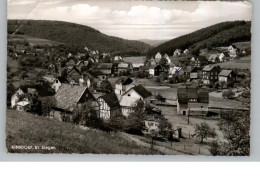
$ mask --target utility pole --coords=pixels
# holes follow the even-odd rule
[[[188,124],[189,126],[189,121],[190,111],[190,107],[188,110]]]

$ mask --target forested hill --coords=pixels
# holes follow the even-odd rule
[[[181,49],[183,50],[187,48],[194,54],[198,53],[199,49],[220,46],[227,46],[235,42],[246,41],[251,41],[251,22],[241,21],[235,21],[233,22],[225,22],[221,23],[205,28],[199,30],[183,36],[173,39],[162,44],[149,50],[147,54],[149,57],[153,56],[158,52],[162,53],[162,54],[166,53],[172,56],[175,49]]]
[[[115,53],[126,55],[143,55],[150,47],[149,45],[139,41],[135,41],[123,39],[111,36],[106,35],[90,27],[82,25],[71,23],[58,21],[38,20],[8,20],[8,33],[11,34],[15,32],[19,26],[20,27],[16,34],[22,34],[31,36],[50,40],[60,42],[74,46],[79,47],[84,47],[86,46],[90,49],[101,50],[99,51]]]

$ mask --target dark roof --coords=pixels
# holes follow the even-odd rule
[[[69,82],[65,77],[61,76],[56,78],[61,82],[59,83],[65,83],[69,84]]]
[[[196,58],[200,61],[208,61],[208,59],[204,56],[201,55]]]
[[[115,84],[119,84],[126,85],[131,84],[133,81],[131,78],[123,76],[124,77],[120,77],[115,83]]]
[[[72,79],[76,82],[80,81],[79,80],[80,77],[81,79],[81,72],[76,68],[73,69],[73,70],[69,72],[67,76],[68,76],[68,79],[70,77]]]
[[[116,95],[113,91],[112,93],[110,93],[100,97],[98,98],[101,98],[107,103],[110,108],[114,108],[119,107],[120,109],[120,105]]]
[[[159,67],[162,68],[161,65],[152,65],[148,68],[150,69],[154,69]]]
[[[112,69],[113,64],[111,63],[100,63],[99,65],[98,63],[97,69]]]
[[[20,88],[23,92],[27,93],[28,92],[28,88],[36,89],[37,92],[39,96],[43,97],[46,96],[51,96],[55,94],[55,92],[47,82],[42,82],[41,84],[37,84],[29,85],[20,86]]]
[[[177,91],[178,102],[181,104],[187,104],[189,99],[193,98],[194,99],[198,99],[198,102],[201,103],[208,103],[209,101],[209,94],[208,89],[204,88],[190,87],[179,87]]]
[[[69,111],[73,111],[74,107],[76,106],[79,101],[81,97],[87,89],[87,87],[74,85],[67,84],[63,84],[59,89],[55,95],[55,98],[57,102],[56,105],[56,107],[61,109]]]
[[[228,77],[232,72],[232,70],[222,70],[219,74],[219,76],[223,76]]]
[[[151,94],[147,89],[146,91],[146,87],[145,89],[142,85],[137,85],[139,86],[136,86],[130,89],[130,90],[133,89],[140,95],[144,98],[150,97],[151,95]]]
[[[195,67],[191,69],[190,73],[195,72],[197,72],[201,69],[197,67]]]

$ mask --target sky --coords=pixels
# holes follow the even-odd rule
[[[148,39],[155,40],[169,40],[177,37],[214,24],[226,21],[243,20],[251,20],[251,11],[252,7],[250,3],[245,1],[234,2],[222,1],[165,1],[123,0],[67,0],[7,0],[7,19],[24,19],[47,20],[55,20],[72,22],[89,26],[96,29],[105,34],[132,40]]]

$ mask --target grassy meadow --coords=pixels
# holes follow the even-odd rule
[[[100,130],[81,128],[70,123],[61,122],[44,117],[37,116],[22,112],[7,109],[6,136],[6,145],[8,153],[74,153],[81,154],[85,153],[106,154],[150,154],[150,149],[136,144],[134,141],[127,139],[119,133],[113,133],[109,134]],[[13,149],[12,146],[32,146],[32,149]],[[39,146],[40,149],[35,149],[35,146]]]

